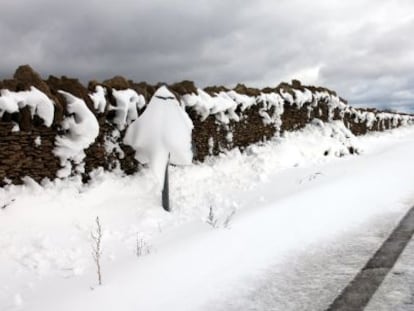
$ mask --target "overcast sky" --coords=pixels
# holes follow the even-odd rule
[[[50,74],[78,77],[85,81],[93,79],[101,80],[117,75],[123,75],[136,81],[162,82],[174,82],[186,79],[194,80],[198,86],[223,84],[231,87],[240,82],[259,87],[276,85],[280,82],[297,78],[308,84],[324,85],[335,90],[354,105],[389,107],[403,111],[414,111],[414,0],[253,0],[172,0],[168,1],[150,0],[74,0],[68,1],[46,0],[14,0],[2,3],[0,23],[0,78],[11,77],[16,67],[21,64],[30,64],[46,78]]]

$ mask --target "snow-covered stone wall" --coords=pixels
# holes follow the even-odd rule
[[[23,177],[28,176],[38,181],[47,178],[51,179],[79,175],[86,181],[94,169],[101,168],[108,170],[118,169],[128,174],[136,173],[140,167],[134,144],[127,145],[128,139],[124,139],[129,127],[146,109],[154,94],[162,85],[152,85],[130,81],[118,76],[100,83],[93,81],[85,88],[78,80],[65,77],[58,78],[51,76],[45,81],[28,66],[22,66],[17,69],[13,79],[0,81],[0,186],[10,183],[19,183]],[[221,87],[196,88],[192,82],[186,81],[168,86],[181,109],[186,111],[192,122],[193,161],[202,161],[207,157],[234,148],[243,149],[252,144],[270,139],[276,135],[302,128],[315,118],[326,122],[341,120],[356,135],[362,135],[370,131],[380,131],[414,123],[414,117],[410,115],[352,108],[334,92],[321,87],[305,86],[295,79],[291,84],[283,83],[274,88],[256,89],[238,85],[233,89]]]

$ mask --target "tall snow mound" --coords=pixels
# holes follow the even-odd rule
[[[117,103],[116,107],[111,106],[110,109],[117,111],[113,122],[117,125],[118,129],[122,130],[129,124],[138,118],[138,108],[140,109],[145,106],[145,99],[142,95],[138,95],[137,92],[131,89],[121,90],[117,90],[113,89],[112,93]]]
[[[37,115],[39,117],[44,121],[44,125],[48,127],[52,125],[53,121],[55,108],[52,100],[47,97],[48,96],[36,88],[32,86],[29,91],[14,92],[4,89],[0,91],[0,117],[6,112],[11,113],[18,112],[20,108],[27,106],[30,108],[31,116]]]
[[[98,111],[99,113],[103,113],[105,110],[107,104],[105,96],[106,96],[107,92],[102,86],[98,85],[95,88],[95,92],[91,94],[89,94],[89,96],[92,100],[94,104],[94,109]]]
[[[133,147],[136,151],[136,159],[142,163],[148,163],[158,181],[162,184],[164,180],[164,174],[168,159],[168,155],[170,155],[170,163],[178,165],[186,165],[191,164],[193,155],[191,145],[191,135],[193,127],[193,123],[181,106],[173,94],[165,87],[165,86],[161,86],[155,93],[151,99],[144,113],[129,126],[125,134],[124,143]]]
[[[83,100],[63,91],[59,91],[65,98],[68,104],[67,106],[67,110],[71,115],[62,121],[62,128],[68,132],[65,135],[56,137],[54,153],[57,157],[59,157],[62,169],[58,171],[57,176],[61,178],[69,176],[72,170],[72,162],[78,166],[76,168],[78,173],[82,173],[85,170],[81,164],[85,156],[84,149],[88,148],[95,140],[99,133],[99,125],[94,114],[90,111]]]

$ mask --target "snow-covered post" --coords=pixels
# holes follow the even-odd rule
[[[168,161],[166,165],[164,179],[164,183],[162,191],[162,205],[165,211],[170,211],[169,191],[169,173],[168,171],[170,156],[168,158]]]
[[[125,134],[124,143],[133,147],[136,151],[135,156],[138,161],[143,164],[147,163],[154,174],[161,189],[163,207],[168,211],[170,210],[168,195],[168,164],[183,165],[191,164],[193,156],[192,151],[191,136],[193,125],[191,120],[173,94],[165,86],[161,86],[155,93],[151,99],[144,113],[129,126]]]

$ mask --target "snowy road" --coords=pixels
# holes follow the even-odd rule
[[[365,311],[390,310],[414,310],[414,267],[413,263],[414,259],[414,242],[413,238],[404,251],[391,272],[387,276],[382,285],[374,295],[368,305]]]
[[[331,147],[332,154],[343,152],[343,136],[339,127],[311,127],[264,146],[255,148],[242,155],[235,152],[209,163],[183,168],[173,168],[171,172],[173,213],[165,213],[159,206],[158,193],[150,178],[145,173],[132,177],[118,177],[111,175],[97,175],[93,184],[85,187],[74,182],[50,184],[42,188],[29,182],[25,187],[12,187],[0,193],[7,207],[1,210],[0,261],[0,310],[61,311],[84,310],[149,310],[325,310],[385,240],[414,202],[414,129],[403,129],[375,136],[352,138],[352,144],[363,150],[362,154],[340,158],[323,156],[325,150]],[[389,310],[388,306],[398,306],[395,310],[410,310],[413,291],[413,271],[409,264],[414,254],[411,242],[368,306],[369,310]],[[90,233],[98,214],[104,227],[103,262],[103,286],[96,286],[95,268],[90,257]],[[136,257],[137,232],[145,237],[150,249],[147,256]],[[205,222],[210,206],[214,207],[214,215],[220,228],[213,228]],[[221,225],[235,209],[235,215],[226,229]]]
[[[256,278],[247,289],[239,294],[219,300],[213,310],[326,310],[365,265],[395,228],[408,209],[412,210],[406,200],[406,207],[401,210],[383,210],[384,213],[374,215],[353,229],[337,236],[333,239],[328,237],[321,239],[305,248],[292,253],[287,259],[267,269]],[[414,268],[409,262],[414,262],[413,243],[411,242],[390,274],[367,306],[367,310],[414,310],[414,280],[413,276]],[[385,180],[380,181],[383,172],[391,162],[383,164],[378,172],[377,180],[372,183],[371,190],[388,192]],[[363,165],[357,174],[363,178],[364,170],[370,170],[369,165]],[[407,180],[409,186],[414,190],[414,178]],[[350,309],[331,309],[333,310],[359,310],[343,304]],[[403,148],[407,148],[407,155],[412,156],[413,152],[408,151],[408,147],[405,143]],[[384,155],[396,150],[383,149]],[[395,184],[401,184],[397,180],[399,175],[395,172]],[[382,204],[373,200],[365,204]],[[319,203],[308,201],[309,206]],[[355,184],[362,180],[355,177]],[[350,195],[355,196],[355,192],[350,191]],[[392,251],[396,247],[391,247],[388,251]],[[406,169],[414,167],[410,164]],[[336,204],[334,199],[330,204]],[[349,191],[353,187],[346,187]],[[339,192],[337,197],[342,197]],[[371,163],[377,163],[374,159]],[[334,193],[330,194],[335,197]]]
[[[331,304],[360,271],[375,252],[384,239],[391,231],[399,220],[401,215],[392,213],[383,217],[379,217],[373,220],[349,234],[345,234],[334,241],[312,245],[307,249],[294,253],[285,261],[267,269],[252,283],[251,288],[237,295],[219,300],[213,304],[212,310],[308,310],[327,310]],[[402,310],[414,310],[414,268],[411,264],[414,260],[414,241],[412,241],[378,291],[370,301],[366,309],[371,311]],[[364,310],[353,307],[348,304],[343,304],[331,309],[335,310]],[[362,296],[366,293],[363,288],[359,288]]]
[[[414,207],[407,212],[393,231],[376,252],[348,285],[329,307],[328,311],[353,310],[363,310],[367,305],[386,277],[393,267],[403,251],[412,238],[414,233]]]

